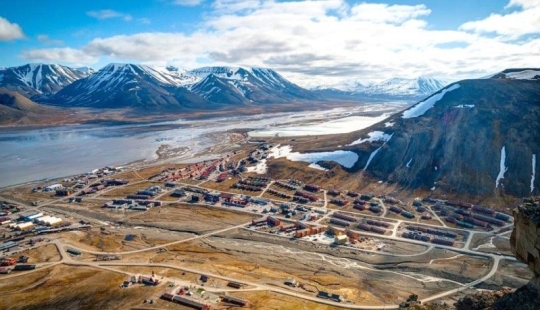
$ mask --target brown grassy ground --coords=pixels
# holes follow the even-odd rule
[[[425,294],[426,286],[414,281],[403,279],[398,275],[390,277],[383,273],[367,270],[361,270],[344,266],[336,266],[318,259],[314,260],[303,259],[303,254],[286,254],[280,251],[276,252],[273,248],[279,249],[279,246],[272,245],[267,250],[263,242],[263,248],[255,248],[248,246],[235,245],[235,241],[226,241],[219,238],[212,238],[204,241],[196,241],[169,246],[166,252],[159,253],[155,252],[144,255],[135,254],[124,257],[127,261],[152,262],[156,263],[171,264],[199,269],[203,271],[229,276],[241,280],[256,282],[284,287],[283,280],[289,277],[293,277],[300,281],[334,293],[340,294],[359,303],[380,304],[395,302],[407,297],[412,291],[416,293]],[[430,290],[448,287],[448,283],[444,283]],[[269,257],[268,252],[274,253]],[[300,288],[297,292],[304,292]]]
[[[21,251],[17,254],[18,256],[23,255],[29,256],[29,260],[28,263],[36,263],[53,262],[57,262],[61,260],[61,257],[58,251],[56,246],[52,244],[47,244],[33,249]]]
[[[9,305],[9,309],[41,309],[124,309],[141,304],[144,298],[156,298],[162,287],[145,287],[137,285],[128,289],[119,289],[119,284],[126,279],[125,275],[99,269],[84,267],[71,267],[60,265],[49,269],[28,274],[23,277],[11,278],[5,281],[0,280],[0,287],[3,293],[2,300],[2,305]]]
[[[326,310],[343,309],[335,307],[303,300],[288,296],[266,291],[259,291],[257,292],[239,292],[231,293],[230,295],[250,301],[250,305],[244,309],[260,310],[264,309],[287,310],[303,310],[307,309],[314,310]]]
[[[232,211],[206,206],[183,204],[180,203],[176,204],[170,204],[165,207],[155,208],[135,216],[128,220],[126,223],[136,226],[150,226],[179,231],[186,231],[198,233],[203,233],[241,224],[250,221],[254,216],[244,213]]]
[[[131,184],[117,188],[113,189],[109,191],[99,195],[98,197],[111,197],[122,198],[129,194],[137,194],[137,190],[142,190],[151,186],[160,185],[162,184],[146,181],[143,182],[135,184]]]

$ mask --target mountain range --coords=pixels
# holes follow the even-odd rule
[[[422,99],[441,89],[449,83],[444,81],[432,78],[424,77],[412,78],[414,79],[400,78],[391,78],[378,83],[363,84],[356,80],[345,81],[337,84],[322,86],[318,86],[311,89],[325,97],[351,98],[352,99],[393,99],[416,100]]]
[[[148,109],[217,109],[240,106],[280,104],[301,101],[333,101],[337,100],[356,101],[364,99],[401,99],[412,100],[426,96],[443,87],[443,82],[430,78],[407,79],[394,78],[383,82],[364,85],[354,81],[342,83],[331,88],[319,87],[309,90],[292,83],[273,70],[264,68],[218,67],[204,67],[189,71],[170,66],[162,69],[143,65],[112,63],[97,71],[87,67],[73,68],[51,64],[28,64],[23,66],[0,69],[0,87],[18,92],[38,102],[67,107],[120,108],[130,107]]]
[[[400,184],[403,188],[431,190],[443,193],[485,197],[504,193],[519,197],[540,193],[540,178],[535,177],[540,170],[535,159],[540,153],[540,79],[540,69],[509,69],[485,79],[464,80],[449,85],[409,108],[361,131],[348,135],[348,148],[360,157],[350,171],[377,180]]]

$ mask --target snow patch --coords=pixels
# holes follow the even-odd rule
[[[408,168],[410,168],[410,165],[413,159],[412,157],[407,163],[406,166]]]
[[[536,70],[522,70],[524,71],[517,72],[505,73],[506,78],[514,79],[518,79],[533,80],[535,76],[540,76],[540,71]]]
[[[403,112],[402,118],[412,118],[417,117],[422,115],[434,106],[436,102],[442,99],[444,95],[448,92],[452,91],[459,88],[460,86],[459,84],[455,84],[450,87],[444,89],[438,93],[420,102],[409,109]]]
[[[264,160],[259,161],[256,166],[247,168],[247,172],[254,172],[258,174],[266,174],[268,169],[266,162],[266,159],[262,159]]]
[[[309,167],[315,169],[324,171],[328,171],[329,170],[315,163],[313,163],[308,166]]]
[[[453,107],[456,108],[473,108],[476,106],[473,104],[469,105],[465,105],[461,104]]]
[[[341,150],[330,152],[322,152],[306,153],[292,152],[292,147],[288,145],[283,147],[276,146],[270,151],[269,158],[279,158],[284,157],[292,161],[299,161],[311,163],[309,167],[316,169],[325,169],[317,165],[313,165],[320,161],[333,161],[347,168],[351,168],[356,163],[358,159],[358,155],[354,152]]]
[[[533,154],[532,157],[532,173],[530,186],[531,194],[534,190],[535,172],[536,170],[536,154]]]
[[[385,127],[392,127],[395,123],[396,122],[385,122]]]
[[[392,136],[391,134],[390,136],[381,146],[371,153],[366,164],[366,165],[363,170],[366,171],[370,163],[375,156],[384,145],[389,141]]]
[[[349,146],[360,144],[361,144],[365,142],[370,142],[370,143],[378,141],[382,141],[387,142],[392,137],[393,133],[391,134],[387,134],[381,131],[375,131],[368,133],[369,138],[361,139],[359,139],[349,144]]]
[[[504,175],[505,173],[508,169],[509,168],[505,166],[506,155],[505,146],[503,146],[501,150],[500,166],[500,170],[496,180],[496,187],[497,189],[500,183],[500,180],[504,178]]]

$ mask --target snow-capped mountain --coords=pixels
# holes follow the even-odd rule
[[[419,99],[428,96],[444,87],[447,83],[443,81],[436,79],[424,77],[414,78],[415,79],[397,78],[392,78],[381,82],[364,84],[357,80],[351,80],[328,86],[319,86],[312,89],[328,97],[353,98],[360,98],[387,99],[391,98],[408,99]]]
[[[250,103],[258,104],[261,103],[277,103],[289,101],[308,99],[318,99],[315,94],[292,83],[273,70],[264,68],[217,67],[203,67],[188,72],[202,80],[188,87],[191,91],[212,102],[227,104]]]
[[[362,92],[372,95],[410,96],[428,96],[437,91],[443,88],[446,84],[439,80],[431,78],[421,77],[415,79],[393,78],[386,80],[382,82],[368,85]]]
[[[88,77],[75,82],[56,94],[50,102],[59,105],[109,108],[126,107],[199,108],[204,109],[224,105],[280,103],[297,100],[318,98],[314,94],[288,81],[273,70],[257,68],[208,67],[187,71],[170,66],[163,69],[155,68],[143,65],[125,64],[110,64]]]
[[[104,67],[97,72],[84,79],[79,80],[64,88],[53,97],[51,101],[56,104],[66,106],[81,106],[111,108],[117,107],[154,105],[158,106],[169,105],[179,105],[179,101],[174,97],[177,87],[193,83],[199,78],[181,72],[155,68],[143,65],[113,63]]]
[[[66,86],[82,78],[88,77],[91,73],[90,68],[84,71],[56,64],[28,64],[16,67],[11,67],[0,70],[0,87],[19,92],[29,97],[35,97],[48,96],[57,92]]]

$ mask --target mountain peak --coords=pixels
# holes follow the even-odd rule
[[[0,71],[0,86],[10,90],[18,91],[29,97],[40,96],[47,96],[55,93],[64,87],[82,78],[86,77],[91,73],[81,71],[76,69],[56,64],[30,63],[21,66],[5,68]]]

